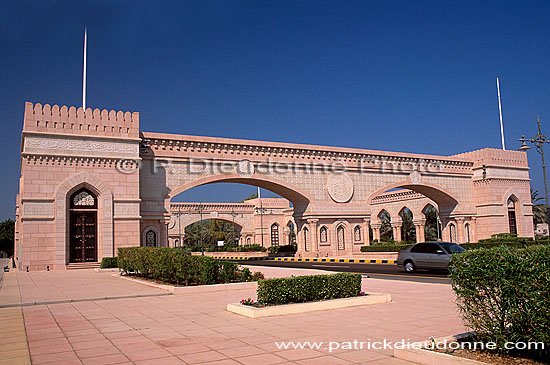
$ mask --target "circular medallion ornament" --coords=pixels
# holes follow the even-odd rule
[[[421,173],[417,170],[415,170],[411,172],[409,177],[412,184],[417,184],[421,183],[422,177]]]
[[[237,164],[236,168],[236,172],[241,176],[245,177],[249,177],[253,175],[255,171],[253,163],[248,160],[242,160]]]
[[[218,218],[219,215],[217,211],[214,211],[210,213],[210,217],[213,218]]]
[[[344,203],[349,201],[353,195],[354,187],[352,179],[345,173],[333,173],[328,177],[327,184],[328,191],[331,198],[336,202],[340,203]]]

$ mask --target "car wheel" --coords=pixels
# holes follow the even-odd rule
[[[411,273],[415,271],[417,269],[412,261],[406,261],[403,266],[404,266],[404,270],[409,273]]]

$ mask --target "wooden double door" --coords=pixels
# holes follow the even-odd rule
[[[73,263],[82,262],[97,262],[97,211],[70,211],[70,233],[69,262]]]

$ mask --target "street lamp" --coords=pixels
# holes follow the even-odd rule
[[[541,155],[544,180],[545,190],[545,198],[546,204],[547,222],[550,230],[550,209],[548,191],[547,177],[546,172],[546,168],[544,156],[544,150],[543,148],[545,143],[550,143],[550,141],[546,136],[542,134],[539,116],[537,114],[538,132],[533,138],[527,138],[526,140],[525,136],[517,140],[523,143],[522,144],[518,151],[526,151],[532,148],[525,143],[529,142],[534,144],[537,152]]]
[[[199,213],[200,217],[200,235],[201,251],[201,255],[204,256],[203,234],[203,216],[202,216],[204,208],[202,205],[202,202],[200,202],[198,207],[194,208],[195,209],[190,209],[190,213],[192,211]]]
[[[256,213],[258,214],[259,212],[261,223],[260,221],[261,228],[260,226],[261,232],[261,242],[263,248],[264,246],[264,237],[263,228],[264,230],[263,223],[263,214],[267,212],[269,210],[263,207],[262,201],[260,197],[260,207],[255,207]]]

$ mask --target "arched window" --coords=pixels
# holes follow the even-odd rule
[[[354,241],[357,241],[355,242],[361,241],[361,227],[359,226],[355,226],[354,231]]]
[[[513,198],[509,198],[507,202],[508,212],[509,232],[513,234],[517,234],[517,228],[515,208],[515,204],[514,200],[511,199]]]
[[[344,250],[345,248],[345,230],[343,226],[339,226],[337,229],[337,234],[338,250]]]
[[[179,247],[179,239],[175,239],[174,243],[174,247]]]
[[[246,242],[247,245],[250,245],[251,243],[251,238],[249,237],[247,237]]]
[[[320,242],[322,243],[326,243],[328,240],[328,233],[327,228],[323,226],[320,230]]]
[[[305,251],[309,252],[310,250],[309,235],[309,231],[307,227],[304,227],[303,231],[304,237],[304,243]]]
[[[465,229],[466,241],[468,244],[471,240],[470,233],[470,224],[468,223],[465,224]]]
[[[277,223],[274,223],[271,227],[271,246],[278,246],[279,244],[279,227]]]
[[[148,230],[146,234],[146,246],[149,247],[156,247],[157,245],[157,235],[155,231],[151,230]]]
[[[456,227],[454,223],[451,223],[449,226],[450,236],[450,240],[451,242],[455,243],[457,242],[456,235]]]
[[[80,208],[85,209],[96,208],[97,206],[96,200],[94,195],[90,191],[86,189],[81,189],[72,196],[71,201],[71,207],[76,209]]]

